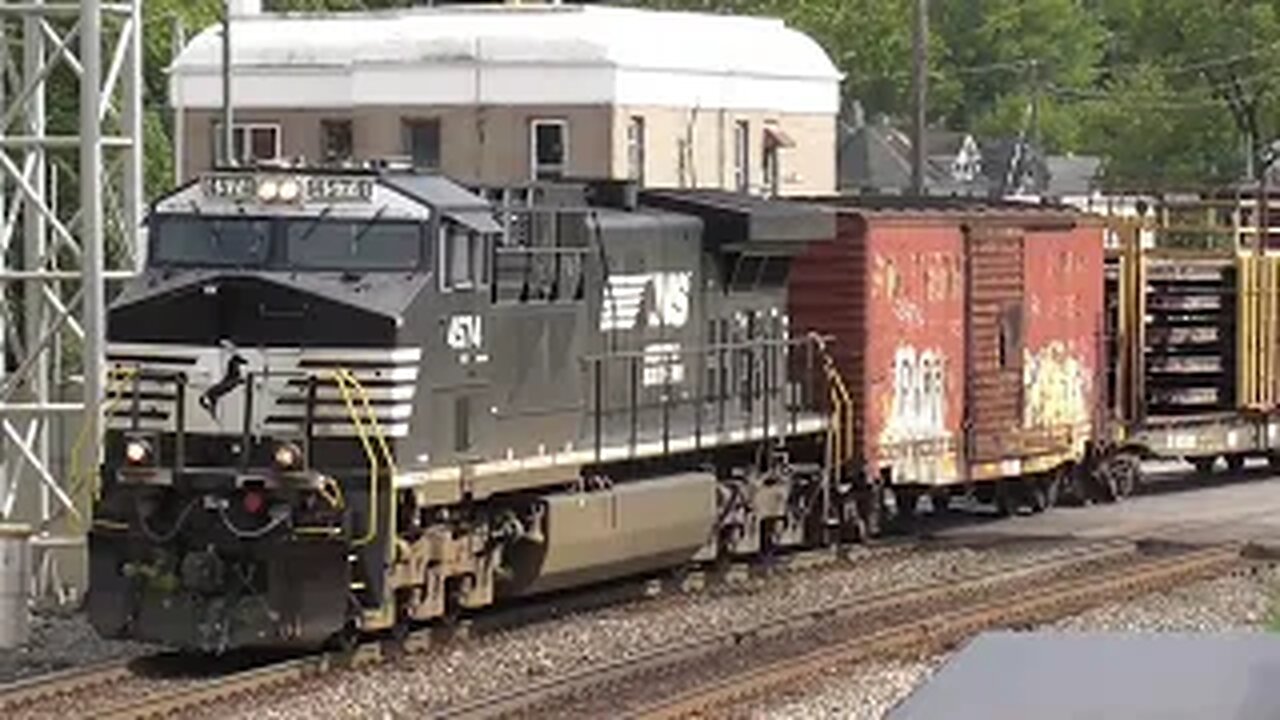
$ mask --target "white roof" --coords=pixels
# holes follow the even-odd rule
[[[334,107],[379,104],[559,104],[610,103],[770,109],[795,112],[837,112],[840,75],[823,49],[811,38],[776,19],[593,6],[450,6],[370,13],[266,14],[233,18],[232,43],[235,103],[241,107]],[[221,37],[218,25],[202,31],[182,52],[171,69],[175,104],[181,107],[216,107],[220,102]]]

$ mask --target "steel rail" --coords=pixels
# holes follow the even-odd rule
[[[1138,551],[1133,541],[1110,541],[1093,543],[1069,550],[1058,557],[1048,560],[1042,558],[922,586],[901,588],[864,595],[710,636],[662,646],[642,654],[519,687],[439,711],[432,716],[452,720],[473,720],[523,715],[539,716],[539,709],[562,699],[668,672],[678,667],[692,667],[720,652],[739,652],[745,642],[765,640],[791,632],[831,626],[835,623],[867,625],[862,636],[881,627],[893,627],[905,615],[916,619],[924,608],[944,609],[985,593],[1004,598],[1008,595],[997,592],[1002,585],[1025,583],[1048,583],[1052,576],[1083,571],[1098,563],[1118,563],[1128,567]]]
[[[9,716],[15,711],[57,696],[78,694],[126,680],[134,675],[129,666],[132,659],[125,659],[35,675],[0,685],[0,716]]]
[[[388,641],[366,643],[347,653],[326,652],[205,678],[147,677],[134,668],[137,662],[163,663],[165,655],[145,656],[27,677],[0,687],[0,718],[36,711],[40,702],[61,697],[88,696],[105,687],[119,688],[121,683],[139,684],[138,693],[127,702],[113,704],[98,697],[92,715],[96,718],[152,718],[180,715],[192,708],[323,676],[333,670],[362,667],[418,654],[431,646],[438,628],[412,632],[401,644]],[[634,581],[550,602],[544,610],[556,616],[667,598],[678,600],[688,595],[735,590],[743,585],[734,579],[750,579],[753,568],[768,573],[766,582],[828,569],[837,564],[859,567],[895,560],[912,553],[949,550],[950,542],[922,548],[917,543],[884,541],[868,546],[861,545],[840,549],[824,548],[787,554],[762,567],[757,563],[734,563],[720,570],[700,569],[672,578],[671,586],[655,592],[653,579]],[[540,620],[538,602],[526,607],[516,607],[496,613],[491,619],[479,618],[475,622],[493,635]],[[708,583],[707,576],[719,577],[723,582]],[[177,680],[175,686],[167,689],[163,684]]]
[[[1146,558],[1135,565],[1106,569],[1100,574],[1061,579],[1006,595],[930,617],[913,618],[871,634],[859,636],[722,679],[664,699],[623,715],[636,720],[669,720],[699,715],[755,697],[786,684],[801,682],[826,668],[860,662],[876,657],[897,656],[940,649],[956,643],[977,632],[994,627],[1046,622],[1109,601],[1161,590],[1182,581],[1218,575],[1243,562],[1240,547],[1230,546],[1189,551],[1169,557]]]

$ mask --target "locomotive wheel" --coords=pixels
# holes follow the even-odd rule
[[[1192,459],[1192,463],[1197,473],[1206,475],[1212,473],[1217,458],[1210,456],[1212,457],[1202,457]]]
[[[360,642],[360,633],[354,620],[350,620],[340,630],[330,637],[327,643],[329,649],[340,656],[348,656],[354,653]]]

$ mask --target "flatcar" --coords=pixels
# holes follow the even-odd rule
[[[870,490],[852,471],[848,399],[824,336],[796,330],[789,321],[786,282],[791,261],[813,241],[833,237],[834,215],[824,208],[711,193],[639,193],[626,182],[540,183],[520,188],[465,188],[445,178],[390,169],[356,171],[256,168],[211,172],[157,201],[149,215],[148,264],[109,307],[107,432],[89,545],[88,615],[99,634],[201,651],[339,643],[519,597],[689,562],[856,537],[868,531]]]

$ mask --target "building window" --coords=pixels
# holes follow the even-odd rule
[[[734,152],[733,156],[734,188],[739,192],[748,192],[750,179],[749,174],[749,121],[741,120],[734,123]]]
[[[629,119],[627,131],[628,178],[643,186],[645,171],[645,121],[643,117],[634,116]]]
[[[781,163],[780,150],[786,148],[794,148],[797,144],[787,133],[774,123],[768,123],[764,129],[762,163],[763,180],[769,194],[775,196],[780,193],[781,181]]]
[[[279,160],[281,153],[281,129],[279,124],[271,123],[235,123],[233,127],[233,162],[244,165],[254,164],[258,162]],[[224,140],[221,122],[215,122],[213,129],[215,137],[215,162],[223,157]]]
[[[531,177],[535,180],[552,180],[564,178],[568,160],[568,130],[567,122],[563,120],[554,120],[538,119],[532,121],[530,150],[531,154]]]
[[[439,256],[442,262],[441,287],[445,291],[474,289],[487,284],[487,257],[486,236],[468,228],[450,222],[441,224]]]
[[[349,160],[353,157],[353,125],[351,120],[322,120],[320,124],[323,157],[326,162],[339,162]]]
[[[771,142],[766,142],[763,148],[762,157],[762,175],[769,194],[775,196],[779,193],[780,183],[780,170],[778,145]]]
[[[438,118],[406,120],[402,122],[403,151],[411,160],[414,168],[435,170],[440,168],[441,158],[441,124]]]

